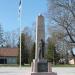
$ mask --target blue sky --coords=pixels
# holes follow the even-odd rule
[[[19,4],[19,0],[0,0],[0,23],[2,24],[4,31],[11,31],[16,29],[19,28],[18,13]],[[39,13],[43,13],[47,10],[46,7],[46,0],[21,0],[23,1],[22,10],[23,10],[22,15],[22,27],[26,26],[31,27],[33,23],[36,19],[36,17]]]

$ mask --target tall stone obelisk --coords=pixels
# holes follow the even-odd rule
[[[38,60],[39,58],[39,44],[42,39],[45,43],[45,30],[44,17],[40,14],[41,15],[37,16],[36,23],[36,47],[35,56],[35,60]]]
[[[33,61],[31,65],[32,67],[32,71],[31,75],[58,75],[54,72],[52,72],[52,68],[50,62],[48,62],[45,58],[44,60],[44,56],[45,42],[45,30],[44,17],[40,14],[41,15],[37,16],[36,23],[36,42],[35,40],[36,44],[35,55],[35,59]]]

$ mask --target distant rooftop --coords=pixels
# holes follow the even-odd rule
[[[20,49],[16,48],[0,48],[0,56],[18,56],[18,50]]]

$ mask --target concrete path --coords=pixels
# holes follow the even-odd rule
[[[24,67],[20,68],[16,67],[0,67],[0,75],[30,75],[31,73],[31,68],[29,67]],[[58,75],[75,75],[75,68],[71,67],[66,67],[68,68],[64,67],[65,68],[59,67],[53,68],[53,71],[56,72],[57,72]]]

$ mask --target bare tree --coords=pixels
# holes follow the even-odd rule
[[[0,23],[0,47],[4,47],[5,44],[4,33],[2,25]]]
[[[15,29],[17,30],[14,30],[10,32],[5,32],[5,37],[6,47],[17,47],[19,36],[19,31],[18,30],[20,29]]]
[[[19,31],[15,30],[11,32],[11,37],[12,47],[17,47],[17,46],[19,35],[17,32]]]
[[[24,33],[26,41],[25,42],[28,48],[30,49],[32,45],[32,29],[28,27],[24,27],[24,28],[22,32]]]
[[[75,43],[75,0],[47,0],[48,2],[48,19],[49,23],[51,23],[55,25],[59,26],[63,29],[65,34],[64,35],[64,39],[65,41]],[[66,40],[66,38],[67,38],[67,39]]]
[[[5,32],[5,37],[6,47],[11,47],[11,36],[10,32]]]

